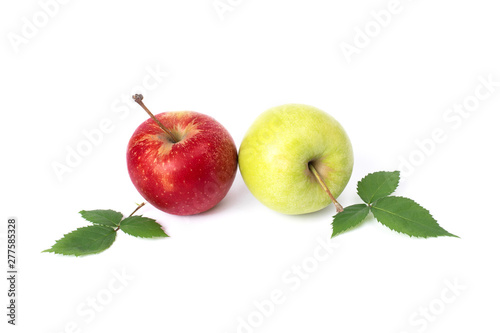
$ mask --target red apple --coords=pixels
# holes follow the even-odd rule
[[[129,141],[127,153],[127,164],[130,177],[137,190],[148,202],[157,208],[168,213],[178,215],[190,215],[203,212],[213,207],[225,197],[235,178],[237,167],[237,151],[234,141],[226,129],[212,117],[200,113],[189,111],[160,113],[154,117],[147,109],[142,102],[142,96],[136,94],[134,98],[152,117],[141,124],[136,130]]]

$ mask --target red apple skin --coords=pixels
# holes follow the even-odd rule
[[[233,140],[228,131],[212,117],[200,113],[189,111],[167,112],[156,115],[157,119],[181,140],[176,143],[171,143],[166,133],[151,119],[146,120],[136,130],[129,141],[127,153],[127,164],[130,177],[137,190],[149,203],[161,210],[170,214],[181,215],[192,215],[206,211],[213,207],[225,197],[233,182],[237,171],[237,149]]]

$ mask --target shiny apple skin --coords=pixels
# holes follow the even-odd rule
[[[130,177],[134,185],[144,199],[157,208],[170,214],[179,215],[191,215],[204,212],[212,208],[226,196],[235,178],[237,167],[237,150],[234,141],[228,131],[212,117],[192,111],[181,111],[179,112],[167,112],[156,115],[157,119],[180,139],[178,143],[172,143],[165,132],[151,119],[146,120],[136,129],[129,142],[127,152],[127,164]]]

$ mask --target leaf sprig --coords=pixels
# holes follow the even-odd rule
[[[365,203],[357,204],[345,208],[343,212],[339,212],[334,216],[332,225],[333,229],[332,238],[337,235],[355,227],[361,224],[371,211],[377,221],[395,231],[406,234],[410,236],[427,238],[432,237],[445,236],[458,237],[442,228],[427,210],[411,199],[397,196],[388,196],[395,191],[398,186],[400,178],[399,170],[392,172],[376,172],[368,175],[358,182],[357,189],[358,194]]]
[[[100,210],[80,211],[81,216],[86,220],[92,223],[92,225],[77,229],[65,235],[60,239],[49,249],[41,252],[50,252],[58,254],[80,256],[100,253],[107,249],[114,243],[117,233],[120,228],[123,232],[136,237],[147,238],[168,237],[159,224],[153,219],[133,214],[146,204],[142,203],[127,217],[123,219],[123,214],[112,210]]]

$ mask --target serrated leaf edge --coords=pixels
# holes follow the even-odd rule
[[[427,212],[434,220],[439,227],[444,230],[447,234],[443,235],[421,236],[410,235],[404,232],[399,231],[392,228],[388,226],[379,220],[373,213],[373,208],[378,209],[392,215],[394,215],[402,219],[409,221],[409,222],[418,224],[424,227],[424,228],[428,228],[428,226],[423,225],[413,220],[410,220],[383,209],[377,208],[373,205],[369,205],[370,209],[376,220],[384,226],[388,228],[393,231],[412,237],[419,238],[436,238],[442,236],[447,236],[460,238],[460,237],[450,233],[448,231],[441,227],[437,221],[430,212],[430,211],[425,208],[412,199],[408,198],[409,197],[397,196],[385,196],[388,197],[402,198],[405,199],[410,200],[415,204]]]
[[[79,213],[83,219],[95,225],[98,225],[110,227],[110,225],[105,224],[88,220],[88,219],[83,216],[82,212],[90,212],[98,210],[107,210],[112,211],[121,215],[121,218],[118,224],[113,224],[115,228],[116,227],[119,226],[121,222],[124,218],[122,213],[114,210],[108,209],[96,209],[94,210],[81,210]],[[110,222],[114,223],[113,221]]]
[[[331,238],[349,231],[357,227],[362,224],[371,211],[369,206],[366,204],[362,204],[368,209],[367,213],[360,222],[340,232],[336,233],[334,233],[335,231],[333,230],[334,228],[335,218],[338,214],[334,216],[334,218],[331,224],[332,226],[332,232]],[[350,205],[352,206],[345,207],[348,208],[355,205]],[[362,205],[360,204],[354,204],[357,205]]]
[[[394,171],[379,171],[371,173],[368,174],[361,179],[357,184],[357,193],[360,198],[364,201],[359,194],[359,184],[364,180],[369,177],[375,174],[380,173],[396,173],[398,174],[398,178],[396,186],[393,191],[385,196],[386,197],[393,193],[397,188],[399,186],[400,178],[400,173],[399,169]],[[387,178],[376,190],[374,193],[376,194],[379,189],[387,182]],[[364,202],[369,205],[373,203],[373,199],[374,195],[372,195],[372,196],[369,200],[369,202]]]
[[[396,185],[393,191],[385,196],[386,197],[395,192],[398,186],[399,186],[400,178],[400,171],[396,170],[397,171],[387,172],[386,173],[394,174],[392,173],[397,173],[397,180]],[[384,182],[377,188],[374,194],[370,199],[369,205],[373,203],[373,198],[379,189],[387,182],[389,178],[386,178]],[[380,197],[379,199],[381,199]]]
[[[135,215],[124,218],[121,222],[122,222],[129,218],[134,217],[140,217],[151,221],[152,222],[157,224],[160,228],[164,235],[158,236],[140,236],[131,234],[125,230],[124,231],[123,226],[120,222],[120,230],[129,235],[138,238],[145,238],[149,239],[156,238],[161,238],[170,237],[163,228],[163,226],[154,219],[147,217],[143,217],[143,215]]]
[[[56,244],[63,239],[68,235],[81,229],[89,228],[94,226],[96,225],[88,225],[90,226],[86,226],[78,228],[74,230],[63,235],[60,239],[56,240],[54,245],[49,249],[43,250],[42,253],[50,253],[59,254],[67,256],[74,256],[76,257],[89,255],[93,254],[97,254],[109,249],[109,247],[101,251],[93,252],[82,254],[69,254],[63,253],[53,249]],[[116,230],[112,227],[111,226],[103,225],[98,224],[98,226],[106,227],[115,232],[115,238],[110,246],[113,244],[116,239],[117,234]]]

